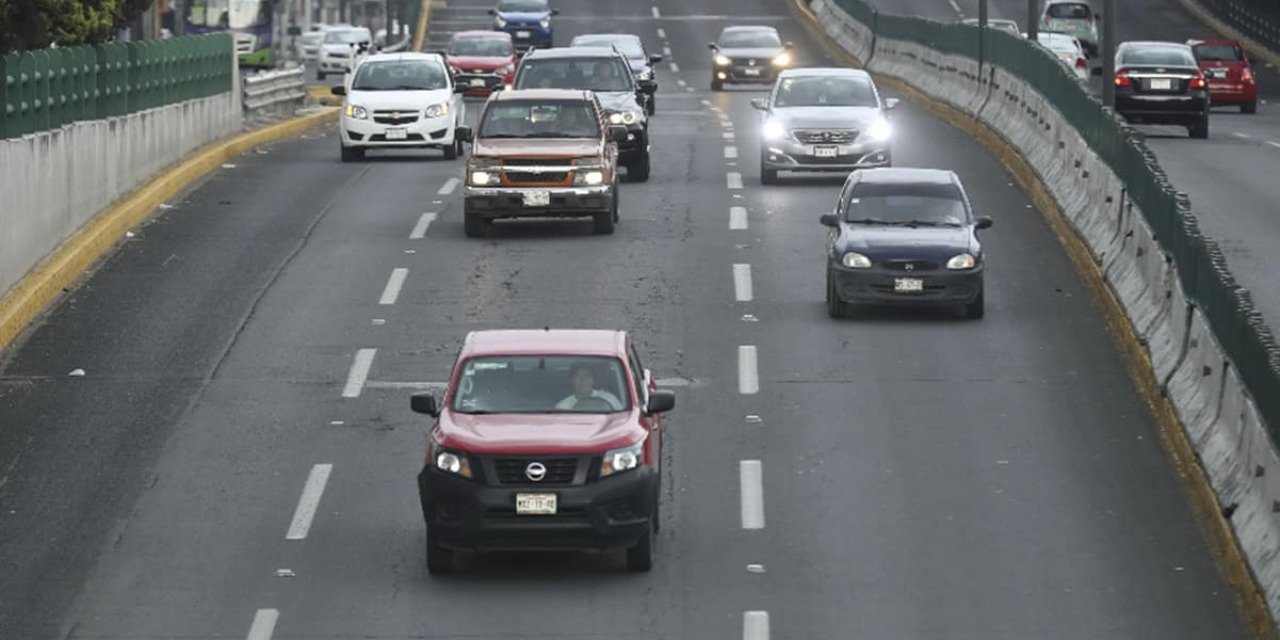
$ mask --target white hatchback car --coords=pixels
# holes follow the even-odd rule
[[[1065,65],[1069,72],[1075,75],[1076,79],[1082,82],[1087,82],[1091,75],[1091,69],[1082,44],[1077,37],[1061,33],[1047,32],[1038,32],[1037,37],[1038,42],[1047,49]]]
[[[326,30],[317,55],[317,79],[322,80],[329,74],[344,74],[352,71],[365,51],[372,48],[373,38],[369,29],[361,27],[352,27],[348,28],[335,28]]]
[[[368,55],[361,60],[353,73],[349,86],[334,86],[331,93],[345,96],[340,122],[341,156],[343,161],[357,161],[369,148],[437,148],[442,150],[446,159],[455,159],[462,151],[462,143],[455,135],[457,126],[465,122],[465,103],[460,93],[467,87],[455,85],[442,54],[405,52]]]

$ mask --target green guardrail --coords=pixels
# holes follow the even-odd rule
[[[233,41],[226,33],[177,38],[29,51],[0,56],[0,140],[56,128],[74,122],[116,116],[231,91],[233,87]]]
[[[1204,314],[1213,333],[1256,404],[1273,444],[1280,444],[1280,346],[1246,290],[1242,288],[1228,269],[1225,258],[1216,241],[1202,235],[1188,199],[1176,191],[1138,134],[1096,98],[1044,48],[1025,39],[997,29],[986,30],[983,64],[996,66],[1026,82],[1051,103],[1121,179],[1131,200],[1139,207],[1162,249],[1172,258],[1185,295]],[[979,27],[972,25],[956,24],[880,12],[863,0],[833,0],[833,4],[872,30],[876,45],[884,38],[920,44],[943,53],[979,60]]]

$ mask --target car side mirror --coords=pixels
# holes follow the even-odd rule
[[[661,63],[664,58],[662,54],[650,54],[648,57],[649,63],[653,64]]]
[[[1094,76],[1099,76],[1099,77],[1103,75],[1103,69],[1100,67],[1095,67],[1091,69],[1091,75]]]
[[[649,415],[661,414],[673,410],[675,406],[675,397],[674,393],[668,390],[655,390],[649,393],[648,401],[644,412]]]
[[[628,131],[625,125],[611,125],[608,130],[608,141],[617,143],[621,143],[627,141]]]
[[[473,142],[474,136],[472,128],[467,126],[459,126],[455,128],[455,139],[467,143]]]
[[[488,9],[487,13],[492,16],[497,15],[496,9],[492,8]]]
[[[654,93],[657,89],[657,81],[650,79],[638,81],[639,90],[645,93]]]
[[[432,417],[439,417],[439,410],[434,395],[429,392],[420,392],[411,396],[411,410],[416,413],[428,415]]]
[[[762,98],[754,98],[750,100],[750,104],[753,108],[757,110],[764,111],[768,109],[767,100]]]
[[[839,222],[837,215],[833,213],[829,213],[820,215],[819,222],[824,226],[834,228],[838,228]]]
[[[895,98],[885,98],[885,110],[894,110],[899,103],[899,99]]]
[[[332,86],[330,91],[331,95],[339,96],[343,96],[347,95],[347,91],[346,87],[341,85]]]
[[[979,216],[976,220],[976,229],[985,229],[989,228],[993,226],[993,219],[988,216]]]
[[[709,49],[714,51],[718,50],[718,47],[716,43],[712,42],[713,43],[708,43],[708,47]]]
[[[560,14],[560,11],[556,8],[552,8],[550,12],[552,16],[556,16]]]

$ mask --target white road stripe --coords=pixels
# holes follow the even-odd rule
[[[738,302],[750,302],[753,298],[753,292],[751,272],[751,268],[749,264],[734,264],[733,267],[735,298]]]
[[[768,613],[764,611],[748,611],[744,612],[743,627],[743,640],[769,640],[769,620]]]
[[[354,398],[359,397],[372,365],[377,349],[367,348],[358,351],[353,361],[342,396],[346,398]]]
[[[722,133],[722,138],[727,141],[734,141],[734,133],[731,131],[727,131]]]
[[[461,180],[455,177],[451,177],[443,185],[438,192],[439,195],[450,195],[456,188]]]
[[[287,540],[302,540],[306,538],[310,528],[332,469],[332,464],[317,464],[312,469],[306,482],[286,537]]]
[[[1265,143],[1271,146],[1275,147],[1280,148],[1280,142],[1278,142],[1267,140],[1269,141],[1265,141]]]
[[[1250,138],[1250,136],[1246,134],[1239,132],[1231,132],[1231,136],[1232,135],[1239,138],[1246,139]]]
[[[410,235],[410,239],[423,239],[431,223],[437,219],[437,214],[432,211],[422,214]]]
[[[963,12],[955,0],[947,0],[953,9],[957,14],[963,15]]]
[[[678,64],[674,62],[673,61],[670,65],[671,71],[675,73],[679,73],[680,70]]]
[[[757,363],[757,351],[755,346],[739,346],[738,359],[739,392],[745,395],[756,394],[759,389],[759,379]]]
[[[664,29],[662,28],[658,28],[657,30],[657,34],[659,38],[664,39],[667,37]]]
[[[763,529],[765,525],[763,488],[762,477],[762,466],[760,460],[742,460],[740,466],[741,520],[743,529],[754,530]]]
[[[270,640],[274,632],[274,629],[279,616],[278,610],[274,609],[259,609],[256,613],[250,630],[247,636],[247,640]]]
[[[737,172],[729,172],[727,175],[727,189],[743,189],[743,184],[741,174]]]
[[[677,81],[678,85],[683,86],[681,87],[686,87],[688,86],[686,82],[683,78],[678,78]]]
[[[673,55],[672,51],[669,46],[664,46],[663,48],[663,52],[665,56],[670,57]]]
[[[657,6],[653,6],[655,7],[652,7],[652,14],[654,18],[661,18],[661,15]]]
[[[380,299],[379,304],[384,305],[393,305],[397,300],[408,274],[408,268],[394,268],[386,284]]]
[[[738,206],[730,207],[730,217],[729,228],[732,230],[744,230],[748,228],[748,224],[747,211],[745,207]]]
[[[736,146],[731,145],[727,145],[724,149],[724,157],[727,159],[736,159],[738,156],[738,152]]]

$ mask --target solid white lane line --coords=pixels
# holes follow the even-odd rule
[[[675,73],[679,73],[680,70],[678,64],[674,62],[671,62],[670,67],[671,71]]]
[[[666,39],[666,34],[664,29],[662,28],[658,28],[657,31],[657,35],[662,39]]]
[[[1278,142],[1267,140],[1269,141],[1265,141],[1265,143],[1271,146],[1275,147],[1280,148],[1280,142]]]
[[[1250,138],[1250,136],[1246,134],[1239,132],[1231,132],[1231,136],[1232,135],[1239,138],[1246,139]]]
[[[757,363],[757,351],[755,346],[739,346],[738,361],[739,392],[745,395],[756,394],[759,389],[759,379]]]
[[[346,398],[354,398],[359,396],[370,371],[377,349],[367,348],[358,351],[353,361],[342,396]]]
[[[438,192],[439,195],[448,195],[453,192],[460,182],[459,178],[451,177],[443,185]]]
[[[741,521],[743,529],[754,530],[763,529],[765,525],[762,473],[762,466],[760,460],[742,460],[740,466]]]
[[[767,611],[748,611],[744,613],[743,628],[743,640],[769,640],[769,619]]]
[[[249,632],[247,636],[247,640],[270,640],[274,632],[274,629],[279,616],[278,610],[274,609],[259,609],[256,613]]]
[[[750,302],[753,298],[753,292],[751,272],[751,268],[749,264],[734,264],[733,268],[735,299],[739,302]]]
[[[672,50],[671,50],[669,46],[664,46],[663,48],[663,52],[665,56],[669,58],[669,57],[673,56]]]
[[[379,304],[384,305],[393,305],[397,300],[408,274],[408,268],[394,268],[386,284],[380,299]]]
[[[423,239],[431,223],[437,219],[437,214],[432,211],[422,214],[410,235],[410,239]]]
[[[727,145],[724,149],[724,157],[727,159],[736,159],[738,156],[738,152],[736,146],[731,145]]]
[[[730,217],[729,228],[732,230],[744,230],[748,228],[747,211],[745,207],[738,206],[734,206],[730,208]]]
[[[661,18],[661,15],[657,6],[653,6],[655,7],[652,7],[652,14],[654,18]]]
[[[332,469],[332,464],[317,464],[312,469],[306,482],[286,537],[287,540],[303,540],[307,536]]]
[[[955,0],[947,0],[955,12],[963,17],[963,12]]]
[[[727,175],[727,189],[743,189],[743,184],[741,174],[737,172],[729,172]]]

